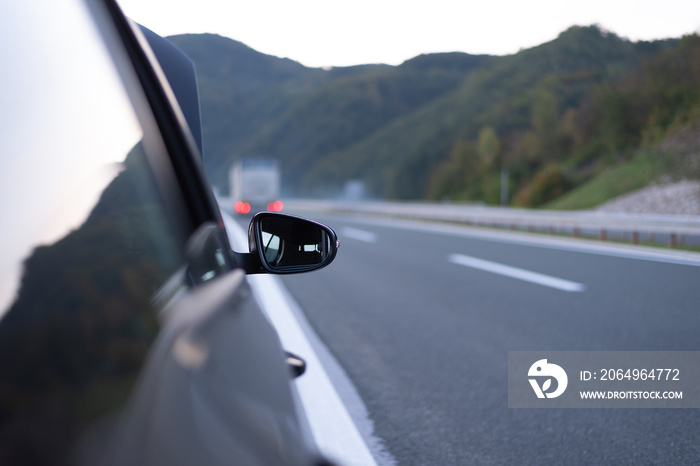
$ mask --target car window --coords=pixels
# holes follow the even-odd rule
[[[108,422],[126,400],[159,327],[158,309],[185,288],[183,252],[188,226],[171,213],[177,208],[177,200],[163,198],[158,172],[153,170],[151,149],[120,78],[102,40],[81,2],[15,3],[9,16],[0,19],[3,71],[0,80],[0,154],[0,216],[3,228],[0,250],[0,464],[64,464],[78,453],[80,440]]]

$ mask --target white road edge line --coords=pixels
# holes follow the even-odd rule
[[[354,239],[370,243],[373,243],[377,242],[377,236],[375,233],[371,232],[350,227],[342,227],[339,232],[341,235],[341,237],[345,237]]]
[[[554,277],[547,275],[497,263],[461,254],[450,254],[447,259],[453,263],[505,276],[561,290],[569,292],[581,292],[585,290],[585,285],[575,282]]]
[[[288,302],[277,277],[269,275],[256,275],[247,277],[258,301],[279,334],[284,349],[300,355],[307,361],[307,371],[295,383],[315,440],[320,451],[330,459],[344,465],[358,465],[377,466],[376,462],[358,429],[312,347]],[[242,229],[229,215],[222,213],[225,225],[229,234],[232,245],[247,250],[247,240]]]
[[[606,243],[589,239],[577,238],[555,237],[533,233],[529,233],[510,231],[485,230],[474,227],[455,225],[418,223],[410,220],[395,220],[391,222],[375,220],[354,220],[367,225],[380,225],[395,228],[405,228],[417,231],[426,231],[458,237],[464,237],[493,242],[520,245],[612,257],[700,267],[700,253],[678,250],[666,250],[658,248],[617,243]]]

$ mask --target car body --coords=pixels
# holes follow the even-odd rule
[[[250,273],[297,273],[324,267],[334,258],[338,240],[328,227],[301,219],[271,214],[252,220],[250,230],[251,252],[232,252],[217,204],[202,169],[199,112],[194,74],[183,55],[161,38],[125,18],[114,0],[70,0],[59,2],[43,1],[3,6],[1,35],[4,69],[0,89],[2,129],[1,211],[3,228],[0,259],[0,465],[325,464],[309,435],[294,395],[293,374],[299,372],[300,360],[285,354],[276,332],[255,301],[245,277]],[[276,237],[275,263],[269,263],[262,240]],[[315,254],[301,259],[279,258],[294,248]],[[302,238],[286,236],[285,226],[303,230]]]

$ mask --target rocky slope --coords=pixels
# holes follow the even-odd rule
[[[675,214],[682,215],[700,215],[700,181],[693,181],[686,180],[678,182],[663,181],[629,193],[612,200],[600,206],[598,210],[610,212],[641,213]]]

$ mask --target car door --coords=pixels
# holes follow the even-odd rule
[[[70,1],[4,5],[0,31],[4,71],[0,91],[2,129],[0,183],[4,191],[0,205],[3,227],[0,264],[0,464],[246,464],[313,464],[319,461],[313,444],[304,435],[290,388],[291,375],[276,333],[258,307],[227,240],[218,212],[201,169],[197,144],[150,47],[139,28],[125,18],[111,0]]]

